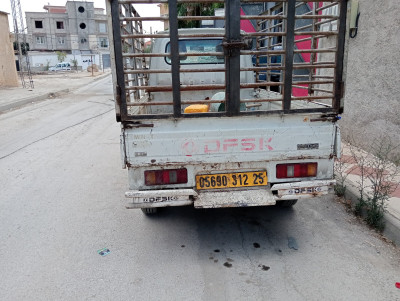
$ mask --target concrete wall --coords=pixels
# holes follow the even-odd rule
[[[350,135],[360,144],[366,148],[383,137],[388,137],[393,143],[400,144],[400,36],[399,32],[400,24],[400,0],[392,0],[378,1],[374,0],[361,0],[360,5],[360,13],[358,35],[348,41],[348,59],[346,79],[345,109],[341,123],[342,132],[345,136]],[[396,152],[400,155],[400,149]]]
[[[92,42],[91,43],[90,35],[95,32],[94,9],[93,2],[87,2],[79,1],[75,2],[69,1],[66,4],[67,11],[70,22],[70,34],[78,35],[79,47],[80,50],[90,50]]]
[[[29,56],[31,67],[32,72],[46,71],[47,63],[51,67],[57,65],[58,61],[56,53],[50,52],[33,52],[29,52]],[[70,64],[73,69],[72,59],[76,59],[78,63],[78,70],[86,70],[88,66],[92,65],[91,59],[93,60],[93,64],[97,64],[101,68],[102,59],[100,58],[99,54],[94,54],[92,55],[88,54],[84,54],[74,55],[68,54],[64,61],[72,63]]]
[[[0,12],[0,87],[9,87],[18,86],[18,76],[17,74],[15,60],[13,46],[10,37],[10,33],[8,19],[8,14]]]
[[[26,19],[28,31],[28,36],[32,37],[31,38],[30,43],[30,50],[66,50],[71,49],[71,44],[69,36],[69,22],[67,14],[54,14],[35,12],[26,12]],[[39,36],[45,37],[45,43],[40,45],[35,38]],[[43,28],[35,28],[35,21],[42,21]],[[56,22],[63,22],[64,29],[57,29]],[[59,37],[61,38],[63,37],[64,42],[63,44],[59,42]]]

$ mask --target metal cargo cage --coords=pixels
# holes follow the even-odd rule
[[[130,122],[141,119],[210,117],[247,115],[307,113],[321,113],[325,116],[335,116],[342,112],[343,84],[343,67],[347,4],[347,0],[315,1],[303,1],[287,0],[265,1],[229,0],[225,1],[185,0],[156,1],[168,12],[158,17],[140,16],[135,8],[135,4],[150,4],[156,2],[149,0],[108,0],[108,14],[111,14],[114,81],[117,121]],[[166,31],[154,32],[144,30],[146,22],[163,21],[167,27]],[[191,25],[198,28],[180,29]],[[213,10],[211,15],[209,8],[220,8]],[[182,15],[182,6],[187,10]]]

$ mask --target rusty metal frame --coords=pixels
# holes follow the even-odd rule
[[[120,23],[120,19],[119,4],[117,0],[111,0],[111,8],[112,26],[114,46],[115,65],[116,71],[116,79],[117,83],[116,88],[116,97],[115,101],[120,108],[120,115],[116,116],[117,121],[123,121],[127,120],[126,93],[125,87],[124,70],[122,52],[121,34]]]
[[[343,67],[347,0],[213,0],[109,0],[111,4],[117,87],[116,101],[121,110],[117,120],[130,123],[135,120],[162,118],[189,118],[219,116],[307,113],[338,114],[342,112],[341,101],[343,94]],[[196,100],[181,99],[181,92],[194,90],[225,90],[225,100],[198,100],[204,103],[218,103],[225,102],[226,111],[195,114],[182,114],[182,105],[195,104]],[[223,20],[227,20],[225,35],[217,34],[178,34],[178,20]],[[179,53],[179,38],[223,38],[224,52],[190,53]],[[177,16],[177,3],[200,3],[225,3],[226,16]],[[132,46],[132,50],[124,54],[124,41],[128,40],[135,45],[136,41],[146,38],[161,38],[166,37],[170,38],[171,53],[145,53]],[[225,68],[195,69],[180,69],[180,56],[218,56],[225,55]],[[169,3],[169,17],[142,17],[135,13],[121,14],[120,6],[130,10],[134,5],[144,3]],[[225,72],[225,84],[185,85],[180,83],[180,73]],[[286,8],[280,13],[272,16],[267,14],[240,16],[240,5],[244,3],[261,3],[273,2]],[[240,88],[255,89],[274,86],[282,86],[282,98],[240,99]],[[134,22],[153,21],[169,20],[170,32],[149,34],[127,28],[128,23],[132,28]],[[243,50],[242,38],[254,38],[271,41],[272,37],[283,37],[284,43],[283,50],[272,50],[275,44],[268,42],[268,47],[258,47],[256,51]],[[162,91],[172,91],[173,101],[146,103],[129,100],[130,95],[143,95]],[[282,23],[272,26],[269,31],[259,31],[255,33],[244,33],[240,31],[240,20],[256,20],[260,24],[274,20]],[[167,57],[171,57],[171,69],[153,70],[137,66],[139,61],[151,57]],[[282,110],[260,111],[240,111],[240,103],[258,103],[281,101]],[[173,112],[162,114],[132,114],[129,108],[140,108],[159,105],[173,105]],[[171,73],[172,85],[154,86],[143,84],[150,73]],[[324,99],[332,100],[331,107],[292,109],[292,101],[302,100],[312,102]],[[268,66],[240,67],[240,55],[257,55],[257,62],[259,57],[267,56]],[[267,80],[262,82],[248,83],[241,83],[238,73],[248,71],[267,73]],[[331,36],[336,37],[336,48],[316,48],[317,41]],[[315,5],[311,12],[300,15],[296,13],[296,8],[308,2],[323,3],[320,7]],[[319,26],[338,19],[338,31],[319,31]],[[310,53],[311,59],[309,63],[294,63],[294,56],[301,53]],[[340,10],[339,16],[322,14],[323,10],[339,4]],[[335,60],[317,61],[316,56],[323,53],[335,53]],[[285,77],[278,82],[273,82],[270,77],[272,69],[281,72]],[[292,95],[292,88],[308,90],[308,96],[296,97]],[[280,55],[284,56],[283,65],[271,64],[271,55]],[[311,49],[296,49],[295,44],[310,40],[312,45]],[[333,69],[334,76],[317,75],[315,71],[319,69]],[[312,20],[312,24],[295,28],[295,20]],[[301,75],[294,75],[294,70],[305,69],[310,70],[309,76]],[[133,67],[125,66],[124,60],[133,60]],[[275,26],[285,26],[275,33],[271,28]],[[332,85],[332,90],[317,85]],[[295,37],[300,35],[306,38],[296,40]]]
[[[346,30],[347,3],[347,0],[340,0],[340,15],[338,27],[338,44],[337,46],[338,50],[336,54],[336,63],[337,65],[335,75],[335,95],[333,107],[339,113],[343,113],[343,108],[341,104],[341,100],[343,96],[344,90],[343,74],[344,62],[343,63],[344,57],[345,40]]]
[[[181,117],[181,110],[180,75],[179,70],[180,70],[179,47],[178,28],[178,24],[177,15],[178,17],[177,8],[177,0],[169,0],[169,17],[170,31],[171,63],[172,83],[173,105],[173,114],[175,118]]]

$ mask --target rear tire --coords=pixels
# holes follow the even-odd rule
[[[281,207],[290,207],[294,206],[297,202],[299,200],[281,200],[283,201],[278,201],[277,204]]]
[[[141,208],[142,212],[146,215],[152,215],[156,214],[158,210],[157,209],[159,208]]]

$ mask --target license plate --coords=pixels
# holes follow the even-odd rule
[[[198,190],[215,189],[229,188],[244,187],[263,186],[267,185],[267,171],[258,171],[254,172],[248,172],[226,173],[222,174],[202,175],[196,175],[196,187]]]

